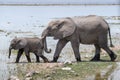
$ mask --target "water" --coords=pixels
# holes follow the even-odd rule
[[[119,5],[115,5],[117,6],[0,6],[0,13],[1,11],[0,15],[1,17],[0,25],[0,29],[3,29],[8,31],[11,30],[20,30],[24,31],[26,27],[36,27],[36,26],[38,27],[43,25],[47,25],[47,24],[51,19],[56,18],[67,17],[76,16],[80,16],[89,15],[93,14],[101,16],[119,16],[120,9]],[[28,28],[27,31],[31,31],[31,28]],[[22,26],[22,30],[21,28]]]
[[[106,19],[109,24],[110,24],[112,36],[114,38],[113,41],[115,45],[119,46],[120,40],[119,35],[120,37],[120,21],[118,18],[117,20],[112,18],[112,16],[120,16],[119,12],[120,8],[120,6],[119,5],[109,6],[98,5],[96,6],[0,6],[0,44],[1,42],[0,49],[0,63],[3,65],[0,65],[0,78],[1,80],[5,80],[11,75],[12,75],[16,74],[18,69],[19,65],[13,64],[11,63],[15,61],[16,55],[14,54],[12,54],[12,58],[10,59],[8,59],[8,49],[11,39],[13,39],[15,36],[20,37],[40,37],[42,32],[47,26],[48,22],[52,20],[52,19],[64,17],[82,16],[94,14],[94,15],[105,16],[110,18],[111,19]],[[58,61],[62,62],[66,60],[76,61],[75,60],[74,55],[71,47],[69,43],[68,43],[61,53],[60,57]],[[44,54],[50,59],[48,60],[52,60],[52,59],[57,41],[52,38],[47,38],[48,46],[48,47],[52,49],[52,53],[50,54]],[[84,53],[92,52],[94,49],[95,48],[91,45],[81,45],[80,47],[80,51]],[[24,56],[21,60],[21,62],[27,62],[26,58]],[[83,55],[81,56],[83,57],[87,54]],[[111,23],[115,23],[116,24],[113,24]],[[34,59],[32,60],[35,61]],[[31,57],[33,58],[35,57]],[[22,65],[21,63],[20,65]]]
[[[119,73],[120,75],[120,63],[118,61],[117,65],[119,66],[115,69],[117,70],[114,70],[112,74],[109,76],[108,80],[119,80],[120,78]]]
[[[119,0],[89,0],[91,1],[87,0],[44,0],[46,1],[42,0],[16,0],[18,1],[14,0],[0,0],[0,3],[5,4],[14,4],[12,3],[17,4],[120,4],[119,2],[120,2]]]

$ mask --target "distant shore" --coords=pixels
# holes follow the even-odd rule
[[[120,4],[0,4],[0,6],[94,6],[105,5],[103,6],[108,5],[120,5]]]

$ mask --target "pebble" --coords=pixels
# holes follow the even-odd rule
[[[72,69],[69,67],[63,67],[62,70],[68,70],[68,71]]]
[[[24,79],[26,80],[32,80],[32,77],[28,77],[26,78]]]
[[[52,80],[52,78],[51,77],[47,77],[47,80]]]
[[[66,64],[72,64],[72,62],[67,60],[63,63]]]
[[[34,75],[34,74],[38,74],[40,72],[34,71],[30,71],[32,72],[28,72],[25,76],[26,77],[30,77]]]
[[[11,75],[9,79],[7,80],[20,80],[17,76]]]

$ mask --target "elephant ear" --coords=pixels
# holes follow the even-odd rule
[[[21,39],[21,38],[17,40],[16,48],[19,49],[24,48],[26,46],[27,42],[25,39]]]
[[[62,20],[61,22],[60,20],[57,26],[56,25],[57,29],[57,30],[54,36],[54,39],[62,39],[69,36],[73,34],[76,28],[76,26],[73,22],[66,20]]]

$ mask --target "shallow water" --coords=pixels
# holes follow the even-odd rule
[[[120,20],[113,19],[112,16],[120,16],[119,13],[119,5],[114,5],[116,6],[0,6],[0,19],[1,17],[0,26],[0,44],[1,42],[0,49],[0,64],[1,62],[0,69],[0,79],[2,80],[6,80],[11,75],[20,74],[16,72],[20,70],[19,69],[20,65],[25,65],[23,64],[14,64],[13,62],[15,61],[16,55],[14,54],[11,55],[11,59],[8,59],[8,49],[11,39],[13,39],[15,36],[20,37],[40,37],[42,32],[46,27],[49,21],[56,18],[66,17],[81,16],[92,14],[102,16],[104,16],[111,17],[109,18],[111,19],[106,19],[110,25],[111,31],[112,36],[114,45],[119,46],[120,40],[120,24]],[[74,55],[72,49],[70,45],[70,43],[68,43],[64,49],[62,51],[60,57],[58,61],[61,62],[63,62],[67,60],[75,61]],[[57,41],[58,40],[53,40],[53,38],[47,38],[48,46],[48,47],[52,49],[52,53],[48,54],[45,53],[45,56],[47,56],[49,60],[53,60],[52,59]],[[90,57],[94,55],[89,55],[86,53],[92,53],[94,50],[94,46],[92,45],[81,45],[80,48],[80,52],[86,54],[82,55],[82,58],[87,56],[86,55],[90,56]],[[22,55],[21,62],[27,62],[26,58],[23,56]],[[34,63],[35,61],[35,59],[33,55],[31,56]],[[119,23],[119,24],[111,24],[112,23]],[[21,69],[20,71],[22,71]],[[29,67],[29,64],[28,65]]]
[[[120,75],[120,63],[118,62],[117,64],[118,66],[108,78],[108,80],[119,80],[120,78],[119,73]]]
[[[93,15],[106,16],[119,16],[120,9],[119,5],[111,6],[102,6],[98,5],[100,6],[0,6],[0,13],[1,11],[0,15],[1,17],[0,25],[0,29],[3,29],[9,31],[14,31],[18,30],[25,31],[30,31],[38,33],[38,31],[41,32],[40,30],[35,31],[33,30],[37,28],[33,28],[35,27],[39,27],[44,25],[46,26],[47,24],[51,19],[64,17],[81,16],[87,15],[91,15],[95,14]],[[28,28],[26,30],[26,27],[30,27]]]
[[[1,0],[0,3],[4,3],[5,5],[5,3],[10,4],[14,3],[15,4],[22,4],[20,3],[25,4],[119,4],[119,0],[103,0],[97,1],[99,0],[94,0],[88,1],[90,0],[83,0],[85,1],[81,0],[64,0],[66,1],[60,0],[51,0],[53,1],[49,0],[44,0],[46,1],[40,0],[33,0],[35,1],[31,0],[22,0],[18,1],[14,0]]]

